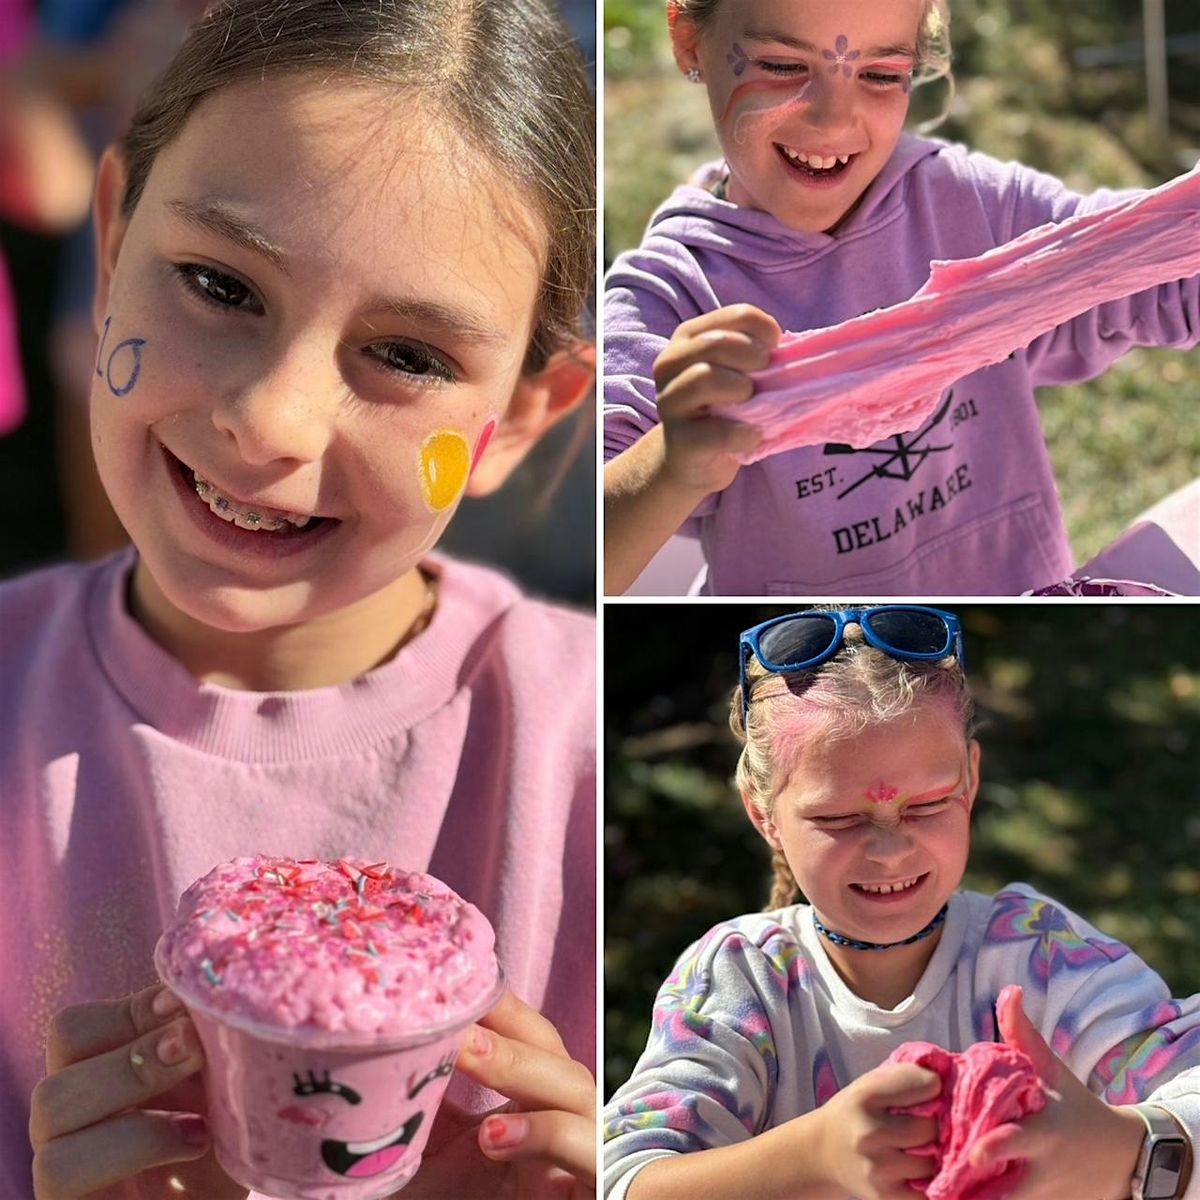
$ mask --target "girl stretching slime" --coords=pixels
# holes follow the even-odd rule
[[[704,1196],[706,1200],[904,1200],[927,1186],[934,1170],[919,1150],[937,1140],[935,1119],[894,1112],[940,1094],[940,1077],[912,1063],[881,1065],[902,1043],[931,1042],[952,1052],[999,1039],[1027,1053],[1049,1092],[1044,1111],[981,1137],[969,1150],[974,1170],[1025,1159],[1028,1170],[1009,1200],[1200,1197],[1200,1181],[1186,1177],[1200,1119],[1200,998],[1172,1001],[1163,982],[1129,949],[1023,883],[991,896],[960,890],[981,769],[957,617],[930,608],[885,606],[870,609],[812,610],[773,619],[742,634],[743,675],[731,703],[731,726],[744,744],[736,776],[747,812],[774,853],[775,883],[768,911],[723,922],[685,951],[657,997],[648,1048],[605,1111],[605,1197],[651,1200]]]
[[[949,71],[949,0],[863,0],[850,5],[814,0],[668,0],[675,59],[690,78],[706,87],[724,160],[676,191],[655,214],[640,247],[618,258],[605,283],[605,578],[608,593],[625,591],[666,540],[679,530],[700,538],[707,563],[706,592],[749,595],[914,595],[1015,594],[1057,583],[1075,569],[1036,406],[1035,388],[1093,378],[1134,345],[1190,347],[1200,338],[1200,279],[1193,278],[1099,305],[947,389],[924,424],[864,449],[829,443],[776,454],[744,467],[739,459],[759,445],[760,431],[735,419],[782,334],[828,327],[910,299],[929,278],[931,260],[971,259],[1034,228],[1111,205],[1118,194],[1075,195],[1048,175],[904,132],[912,87]]]
[[[97,564],[47,569],[0,587],[0,871],[7,884],[0,929],[5,982],[0,1018],[0,1193],[7,1197],[244,1200],[211,1153],[197,1033],[173,995],[156,985],[151,950],[181,891],[216,864],[243,855],[381,861],[438,875],[490,917],[510,991],[471,1034],[425,1162],[404,1198],[594,1195],[594,628],[590,619],[526,599],[503,577],[432,553],[462,496],[494,492],[548,427],[577,405],[591,384],[594,359],[579,330],[594,263],[594,104],[572,39],[541,0],[228,0],[210,7],[100,165],[95,205],[99,269],[94,314],[100,345],[91,385],[91,429],[100,477],[136,548]],[[340,1169],[359,1183],[384,1167],[365,1149]],[[498,1091],[521,1108],[497,1115]]]

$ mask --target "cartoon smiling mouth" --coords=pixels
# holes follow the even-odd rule
[[[376,1176],[391,1168],[401,1159],[422,1121],[424,1114],[419,1111],[399,1129],[370,1142],[353,1143],[326,1139],[321,1144],[322,1158],[327,1167],[337,1174],[352,1178],[366,1178]]]

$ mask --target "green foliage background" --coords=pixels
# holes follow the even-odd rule
[[[965,886],[989,893],[1016,879],[1031,883],[1130,945],[1160,972],[1176,996],[1200,992],[1200,607],[1168,604],[1128,605],[1028,602],[1003,606],[954,606],[964,619],[969,674],[982,719],[983,781],[973,820],[973,845]],[[785,609],[756,605],[607,605],[605,613],[606,766],[605,885],[606,1093],[626,1078],[645,1042],[652,999],[680,951],[714,924],[765,904],[770,874],[768,856],[730,784],[738,749],[727,727],[728,699],[735,681],[738,631]]]
[[[1076,190],[1156,185],[1200,159],[1200,52],[1170,61],[1172,135],[1165,144],[1154,138],[1145,106],[1145,81],[1140,61],[1101,68],[1080,68],[1073,57],[1078,49],[1126,44],[1141,37],[1141,0],[951,0],[957,94],[936,135],[1055,174]],[[1200,373],[1195,355],[1137,350],[1127,355],[1097,382],[1042,392],[1045,431],[1062,496],[1070,537],[1078,562],[1086,561],[1155,501],[1200,475]],[[639,240],[650,213],[699,163],[718,156],[703,88],[685,84],[672,61],[665,34],[665,0],[607,0],[605,7],[605,249],[607,261]],[[1193,0],[1166,0],[1168,35],[1200,32],[1200,15]],[[914,95],[914,125],[936,114],[948,103],[946,87],[938,82]]]

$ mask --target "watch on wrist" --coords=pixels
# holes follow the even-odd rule
[[[1146,1125],[1147,1130],[1132,1179],[1132,1200],[1180,1200],[1189,1174],[1190,1144],[1176,1120],[1167,1110],[1153,1103],[1132,1106]]]

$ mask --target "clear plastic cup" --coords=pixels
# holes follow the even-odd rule
[[[209,1103],[209,1120],[217,1160],[229,1176],[246,1187],[281,1200],[383,1200],[404,1186],[417,1172],[432,1125],[469,1026],[497,1003],[505,987],[501,973],[492,992],[474,1009],[445,1024],[413,1030],[401,1037],[274,1027],[207,1006],[175,978],[163,953],[165,937],[156,945],[155,961],[161,980],[185,1002],[206,1052],[203,1079]]]

